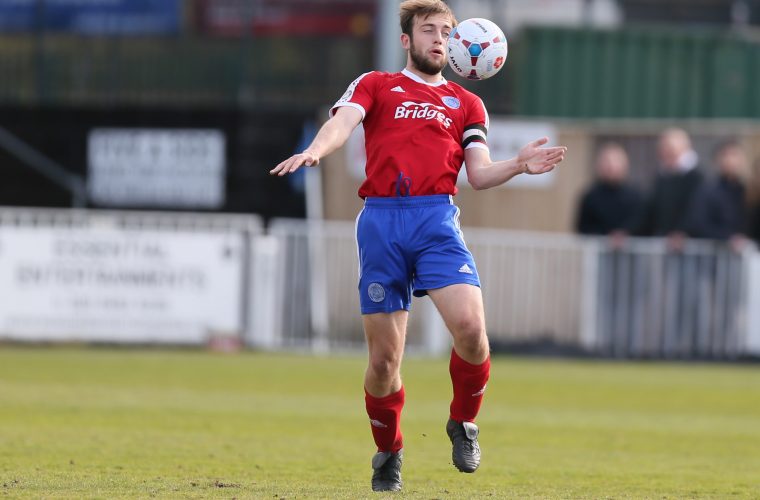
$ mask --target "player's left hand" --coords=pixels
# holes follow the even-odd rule
[[[532,175],[545,173],[550,171],[564,159],[564,155],[567,150],[565,146],[549,147],[541,147],[548,142],[548,137],[542,137],[522,147],[519,152],[517,158],[517,163],[522,166],[523,172]]]

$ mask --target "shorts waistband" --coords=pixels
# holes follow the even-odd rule
[[[365,206],[370,207],[401,208],[408,207],[430,206],[437,205],[453,205],[453,196],[446,194],[438,194],[434,195],[417,196],[399,197],[367,197],[365,200]]]

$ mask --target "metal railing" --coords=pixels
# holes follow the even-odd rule
[[[661,239],[630,239],[623,250],[610,249],[605,239],[538,233],[473,229],[464,231],[467,243],[475,258],[482,281],[488,334],[494,348],[540,347],[605,356],[633,358],[728,359],[759,354],[760,316],[758,309],[760,255],[752,247],[740,254],[713,242],[689,241],[680,253],[669,252]],[[272,306],[278,319],[265,346],[252,334],[251,344],[270,348],[347,349],[364,345],[356,286],[358,275],[353,223],[325,222],[314,224],[292,220],[274,220],[267,235],[274,249],[270,255],[275,285]],[[426,352],[441,352],[448,344],[448,334],[427,298],[414,302],[409,323],[408,346]]]
[[[715,243],[703,241],[690,241],[680,253],[668,252],[662,240],[637,240],[624,251],[601,250],[598,255],[600,268],[597,293],[598,303],[596,322],[598,332],[596,350],[603,354],[621,357],[715,358],[732,359],[743,353],[749,326],[747,322],[748,300],[748,270],[750,261],[757,258],[753,250],[741,254]]]
[[[71,193],[73,207],[85,207],[87,199],[85,183],[81,177],[71,173],[67,169],[29,145],[2,127],[0,127],[0,148],[20,161],[29,168],[37,172],[57,185],[65,189]]]

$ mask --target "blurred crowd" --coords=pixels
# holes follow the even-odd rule
[[[611,246],[618,248],[624,247],[628,236],[666,237],[668,248],[673,251],[679,251],[689,237],[723,242],[738,252],[750,245],[760,243],[760,202],[751,200],[760,190],[758,175],[753,176],[758,189],[752,189],[749,182],[751,165],[747,153],[738,141],[730,140],[720,143],[709,160],[704,160],[694,151],[689,133],[679,128],[670,128],[660,133],[657,143],[658,172],[649,190],[645,193],[633,186],[629,176],[629,159],[626,149],[619,143],[604,143],[596,153],[595,162],[596,179],[580,199],[576,222],[577,231],[584,235],[609,235]]]

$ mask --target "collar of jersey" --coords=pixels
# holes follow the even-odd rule
[[[435,87],[443,85],[447,83],[446,79],[442,77],[441,80],[435,83],[430,83],[425,81],[417,75],[410,71],[405,68],[400,72],[407,77],[419,83],[430,86]]]

